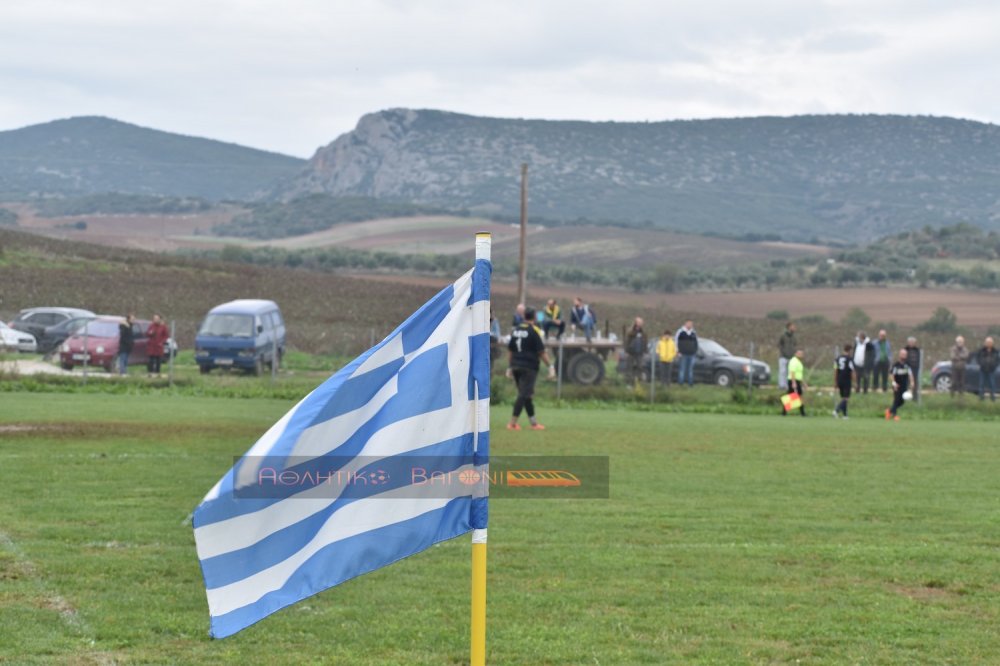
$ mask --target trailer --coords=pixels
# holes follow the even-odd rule
[[[583,337],[564,337],[558,340],[546,339],[546,346],[564,381],[586,385],[595,385],[600,383],[605,375],[607,361],[610,355],[614,354],[622,347],[619,340],[606,337],[595,337],[589,342]]]

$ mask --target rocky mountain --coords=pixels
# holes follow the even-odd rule
[[[202,198],[210,200],[249,199],[275,187],[276,182],[299,173],[306,163],[297,158],[207,139],[191,137],[145,128],[103,117],[78,117],[0,132],[0,194],[12,197],[31,195],[53,195],[74,196],[112,192],[120,193]]]
[[[514,217],[519,209],[519,166],[529,164],[530,215],[535,219],[604,221],[728,235],[777,234],[788,240],[863,241],[906,229],[966,221],[990,229],[1000,228],[1000,199],[996,182],[1000,169],[1000,126],[948,118],[862,115],[778,117],[637,123],[554,121],[485,118],[431,110],[393,109],[363,116],[354,130],[318,150],[301,176],[274,191],[274,197],[286,200],[309,193],[373,197]]]

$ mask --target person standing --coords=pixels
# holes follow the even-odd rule
[[[886,331],[883,329],[879,331],[877,340],[874,342],[875,350],[875,354],[874,377],[872,383],[873,390],[877,389],[883,393],[887,391],[888,387],[889,368],[892,362],[892,350],[890,342],[888,341]],[[881,379],[881,388],[878,387]]]
[[[543,326],[544,333],[546,338],[550,337],[550,330],[556,329],[556,340],[559,340],[565,331],[565,322],[562,316],[562,311],[555,299],[549,299],[544,309],[545,319]]]
[[[161,368],[162,360],[166,343],[169,337],[169,332],[165,324],[162,322],[159,314],[154,314],[152,321],[146,332],[147,338],[147,346],[148,362],[147,367],[149,376],[161,376]]]
[[[625,346],[627,357],[629,362],[628,367],[630,380],[634,382],[639,380],[641,376],[642,364],[642,357],[646,350],[648,344],[646,335],[644,329],[644,320],[640,317],[636,317],[632,327],[626,332]]]
[[[950,394],[953,398],[957,391],[960,397],[964,394],[966,378],[966,369],[970,354],[969,350],[965,345],[964,336],[958,335],[951,349],[951,375]]]
[[[690,386],[694,386],[693,371],[698,350],[698,339],[692,320],[686,320],[684,324],[675,334],[675,341],[680,360],[678,384],[682,386],[685,382]]]
[[[885,411],[885,420],[899,420],[898,411],[905,403],[904,395],[914,383],[914,377],[912,369],[908,362],[908,353],[905,349],[899,350],[898,359],[890,368],[890,375],[892,378],[892,385],[894,397],[891,407]]]
[[[526,307],[524,311],[524,320],[512,330],[508,345],[509,357],[508,377],[513,379],[517,388],[518,394],[513,406],[512,418],[507,425],[507,430],[522,430],[518,422],[522,410],[526,411],[532,430],[545,430],[544,426],[537,421],[533,401],[533,394],[540,363],[544,362],[549,367],[549,377],[554,376],[554,368],[547,354],[544,342],[537,329],[533,324],[535,313],[534,308]]]
[[[134,347],[134,333],[133,329],[134,315],[129,313],[124,321],[119,323],[118,371],[121,376],[127,375],[129,357]]]
[[[665,386],[669,387],[671,379],[672,369],[673,362],[677,354],[676,344],[670,331],[667,328],[663,333],[657,343],[656,350],[658,361],[660,380]]]
[[[834,384],[838,388],[841,400],[832,414],[836,418],[848,418],[848,401],[850,397],[853,383],[855,379],[856,371],[852,354],[852,344],[844,344],[843,353],[835,360]]]
[[[911,391],[914,399],[919,397],[922,363],[922,351],[917,345],[917,340],[914,336],[907,337],[907,344],[905,348],[907,352],[907,362],[912,372],[913,379]]]
[[[788,362],[793,357],[798,348],[798,342],[795,335],[796,331],[796,326],[793,321],[786,322],[786,330],[780,337],[778,343],[779,352],[778,369],[778,383],[779,389],[786,391],[788,387]]]
[[[490,325],[489,329],[490,341],[490,357],[491,363],[495,362],[500,356],[500,342],[502,334],[500,325],[491,308],[490,317]]]
[[[583,329],[586,341],[591,342],[596,323],[596,316],[589,305],[584,303],[581,298],[576,297],[574,301],[574,305],[571,311],[571,324],[574,328],[575,335],[575,327],[579,326]]]
[[[788,394],[796,394],[799,398],[799,408],[801,416],[806,417],[804,401],[804,395],[806,387],[804,380],[804,365],[802,361],[804,357],[804,350],[796,350],[795,355],[789,360],[788,369]],[[783,409],[782,414],[784,416],[788,415],[788,410]]]
[[[516,327],[525,321],[526,317],[525,316],[526,307],[524,303],[520,303],[516,306],[512,322],[512,327]]]
[[[976,359],[979,366],[980,377],[979,384],[979,396],[981,401],[985,399],[985,389],[989,388],[991,400],[995,402],[996,396],[996,379],[995,374],[998,366],[1000,366],[1000,354],[994,345],[994,339],[991,337],[987,337],[984,342],[984,346],[976,353]]]
[[[874,368],[876,351],[874,345],[871,340],[864,331],[859,331],[856,337],[852,353],[852,359],[855,371],[854,373],[856,382],[855,391],[867,393],[869,389],[870,375]]]

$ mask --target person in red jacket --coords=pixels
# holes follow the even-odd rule
[[[163,323],[159,314],[154,314],[152,321],[146,332],[147,336],[148,372],[150,377],[154,375],[161,376],[161,364],[166,343],[169,337],[169,332],[166,325]]]

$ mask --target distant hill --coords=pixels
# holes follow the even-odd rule
[[[0,195],[11,197],[30,195],[53,195],[74,196],[112,192],[130,194],[202,198],[210,200],[248,200],[301,170],[305,162],[297,158],[217,141],[186,136],[145,128],[103,117],[78,117],[0,132]]]
[[[724,235],[777,234],[785,240],[864,241],[907,229],[966,221],[987,228],[1000,228],[1000,200],[995,196],[1000,163],[1000,126],[950,118],[840,115],[627,123],[495,119],[429,110],[393,109],[363,116],[356,128],[318,151],[303,174],[275,190],[274,196],[285,201],[311,192],[398,200],[489,215],[515,216],[519,205],[519,164],[529,163],[530,213],[534,219],[608,221]]]

